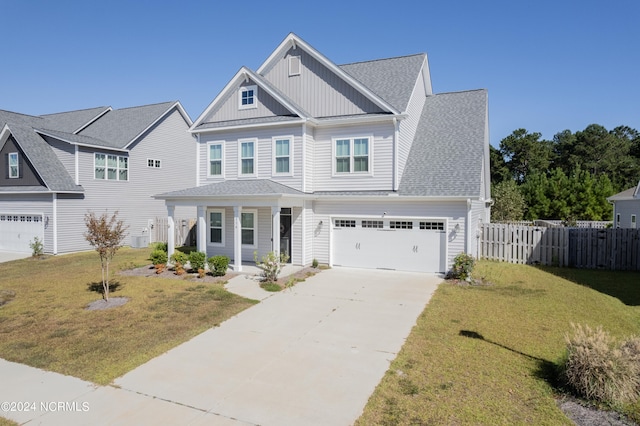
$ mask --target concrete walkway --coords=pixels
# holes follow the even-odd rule
[[[141,366],[115,381],[114,387],[98,387],[78,379],[6,362],[0,362],[0,401],[37,402],[36,410],[29,412],[0,412],[1,416],[32,424],[107,424],[272,425],[350,425],[359,417],[366,402],[401,347],[441,278],[424,274],[335,268],[321,273],[287,290],[266,298],[259,304]],[[64,408],[48,411],[40,406],[42,401],[68,403]]]

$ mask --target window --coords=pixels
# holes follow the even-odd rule
[[[383,228],[383,221],[379,220],[363,220],[362,223],[362,228]]]
[[[254,175],[254,159],[255,154],[254,152],[255,142],[253,141],[240,142],[241,151],[240,156],[240,169],[242,175]]]
[[[215,143],[210,143],[208,146],[209,172],[209,176],[221,177],[223,174],[223,146],[222,142],[217,142]]]
[[[256,95],[257,97],[257,86],[248,86],[240,87],[239,94],[239,108],[242,109],[257,108]]]
[[[9,178],[19,178],[19,161],[18,154],[17,152],[15,153],[9,153],[8,156],[8,164]]]
[[[621,218],[619,213],[617,214],[616,215],[616,224],[615,222],[616,228],[618,228],[620,227]]]
[[[358,173],[370,173],[370,138],[364,137],[362,138],[340,139],[335,140],[335,174]]]
[[[292,174],[291,159],[291,153],[292,147],[291,142],[292,138],[274,138],[274,143],[273,147],[274,153],[274,159],[273,161],[274,166],[273,174]]]
[[[149,168],[161,168],[161,160],[148,159],[147,162],[149,163],[147,164]]]
[[[631,227],[632,229],[636,229],[636,216],[637,215],[633,214],[631,216]]]
[[[257,211],[250,212],[241,212],[241,239],[242,245],[255,246],[256,244],[256,235],[257,231],[256,222]]]
[[[213,210],[209,212],[209,243],[220,246],[224,246],[224,210]]]
[[[339,219],[335,220],[335,226],[338,227],[348,227],[355,228],[356,224],[356,221],[354,220],[346,220]]]
[[[128,181],[128,157],[122,156],[102,154],[100,153],[94,153],[94,179]]]
[[[413,222],[409,221],[390,221],[390,228],[393,229],[412,229],[413,227]]]
[[[420,222],[418,227],[422,230],[444,230],[444,223],[442,222]]]
[[[289,76],[296,76],[301,74],[301,63],[300,56],[290,56],[289,59]]]

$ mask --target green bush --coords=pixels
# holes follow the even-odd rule
[[[219,255],[208,258],[208,265],[210,270],[214,276],[224,276],[227,272],[228,266],[231,260],[226,256]]]
[[[454,259],[452,268],[447,275],[447,278],[452,279],[456,279],[468,281],[471,281],[471,276],[473,269],[475,265],[475,259],[471,255],[464,253],[459,253]]]
[[[168,257],[166,252],[162,250],[158,249],[156,249],[152,251],[150,255],[150,259],[154,265],[165,264],[167,263]]]
[[[312,267],[314,268],[318,268],[319,264],[318,260],[314,258],[312,262]]]
[[[34,257],[38,257],[43,255],[43,248],[44,250],[43,242],[38,237],[34,237],[33,241],[29,243],[30,248],[32,249],[32,256]]]
[[[590,400],[617,406],[637,401],[640,396],[640,340],[636,337],[618,345],[610,335],[599,327],[593,330],[589,326],[572,325],[574,335],[566,335],[565,339],[567,347],[566,354],[561,366],[561,376],[565,383],[579,396]]]
[[[189,260],[189,256],[186,254],[180,251],[175,251],[171,256],[171,260],[174,264],[177,263],[184,266],[187,262]]]
[[[258,268],[262,270],[261,277],[263,282],[276,282],[281,271],[283,264],[286,263],[289,257],[284,253],[280,253],[279,257],[272,251],[263,256],[261,261],[258,260],[257,252],[254,252],[254,260]]]
[[[166,252],[168,252],[168,246],[166,242],[155,242],[150,244],[150,248],[154,251],[156,250],[160,250]]]
[[[192,270],[194,271],[198,271],[199,269],[203,269],[205,268],[206,258],[206,253],[202,252],[194,251],[189,254],[189,262]]]

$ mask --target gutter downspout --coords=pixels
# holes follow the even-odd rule
[[[54,255],[58,254],[58,249],[57,220],[57,194],[54,192],[52,195],[52,206],[53,210],[52,213],[53,231],[52,229],[53,235],[53,253]]]
[[[302,153],[302,166],[301,170],[303,170],[302,175],[302,192],[306,194],[306,175],[307,171],[306,156],[306,148],[307,130],[307,126],[306,122],[302,124],[302,147],[301,145]]]
[[[399,179],[398,172],[398,166],[399,162],[398,157],[398,149],[399,127],[399,120],[395,117],[393,118],[394,130],[393,155],[393,180],[392,187],[393,191],[397,191],[399,186],[398,179]]]
[[[196,186],[199,187],[200,185],[200,151],[201,147],[200,140],[200,135],[199,133],[195,135],[197,141],[196,158]]]
[[[467,210],[465,230],[465,253],[470,254],[469,251],[472,245],[471,240],[471,233],[472,207],[472,203],[471,199],[467,199]],[[473,257],[477,258],[477,254]]]
[[[76,143],[75,148],[74,156],[75,166],[74,164],[75,172],[75,183],[76,185],[80,185],[79,180],[79,147]]]

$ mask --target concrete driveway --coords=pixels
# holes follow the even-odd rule
[[[116,380],[115,384],[124,390],[192,409],[192,415],[184,424],[350,425],[359,417],[369,397],[395,357],[441,279],[434,275],[388,271],[336,268],[324,271],[289,290],[274,295],[215,328],[200,335]]]

